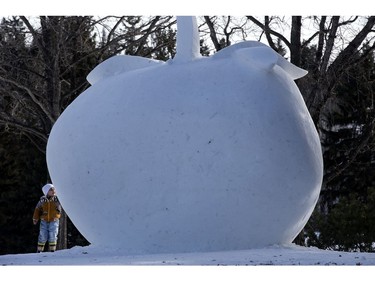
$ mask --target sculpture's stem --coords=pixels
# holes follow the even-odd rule
[[[201,57],[200,50],[200,42],[198,29],[196,17],[192,16],[177,16],[177,49],[176,54],[174,58],[174,61],[184,62],[193,60],[197,58]]]

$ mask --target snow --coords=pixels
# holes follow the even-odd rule
[[[287,246],[276,245],[263,248],[232,251],[191,253],[178,253],[162,254],[140,255],[129,255],[117,250],[111,250],[93,246],[82,247],[78,246],[69,249],[57,251],[53,253],[48,252],[38,253],[6,255],[0,256],[0,265],[161,265],[254,265],[323,265],[327,266],[332,265],[375,265],[375,253],[346,252],[326,250],[322,250],[314,247],[304,247],[291,244]]]
[[[95,278],[99,280],[111,277],[132,276],[134,280],[152,280],[156,279],[169,280],[207,280],[249,280],[249,277],[259,277],[263,280],[299,280],[317,280],[321,278],[326,279],[330,276],[337,280],[351,280],[363,277],[367,279],[374,274],[375,253],[343,252],[324,250],[313,248],[308,248],[291,244],[287,246],[276,245],[264,248],[233,251],[194,253],[157,254],[149,255],[127,255],[120,251],[109,250],[94,246],[80,247],[53,252],[7,255],[0,256],[0,276],[10,276],[15,281],[19,275],[30,280],[40,280],[41,276],[53,275],[53,280],[64,280],[68,277],[81,278]],[[54,266],[65,266],[58,269]],[[41,270],[41,266],[47,266]]]
[[[174,62],[186,62],[191,61],[195,59],[201,58],[200,49],[200,41],[196,17],[184,16],[178,16],[177,19],[177,23],[179,30],[177,34],[177,42],[176,46],[177,50],[174,58]]]
[[[62,205],[74,224],[93,246],[120,249],[129,254],[149,254],[232,251],[291,243],[307,222],[319,197],[323,174],[323,163],[319,137],[302,97],[293,79],[307,73],[283,59],[268,47],[258,42],[245,43],[233,45],[208,58],[198,55],[199,43],[196,21],[191,17],[178,18],[177,57],[164,63],[137,57],[117,56],[97,66],[89,76],[92,86],[80,95],[62,114],[53,127],[47,144],[47,162],[51,177]]]

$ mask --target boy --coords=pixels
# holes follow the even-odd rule
[[[41,188],[45,196],[41,197],[35,209],[33,217],[33,222],[35,226],[40,218],[40,229],[38,241],[37,253],[43,252],[46,241],[48,240],[49,249],[52,253],[56,250],[58,229],[59,227],[59,219],[61,215],[61,206],[57,198],[56,194],[56,190],[52,184],[47,184]]]

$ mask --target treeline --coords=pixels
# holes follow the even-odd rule
[[[239,18],[227,16],[199,17],[202,54],[208,55],[245,38],[249,40],[264,40],[273,48],[299,66],[308,70],[309,74],[297,82],[321,137],[325,169],[321,195],[314,213],[303,231],[294,241],[299,244],[312,245],[327,249],[374,251],[375,234],[374,137],[374,92],[375,88],[374,41],[370,36],[375,24],[375,17],[298,17],[284,18],[268,16],[257,18],[250,16]],[[46,16],[27,18],[20,15],[1,19],[0,33],[0,254],[35,252],[38,230],[32,223],[31,218],[34,207],[42,194],[40,189],[49,179],[45,158],[45,149],[49,133],[54,123],[67,106],[89,86],[85,76],[98,64],[113,55],[126,54],[147,57],[166,61],[175,55],[176,21],[173,16],[155,16],[151,17],[129,16],[96,18],[83,16],[78,17]],[[65,215],[60,232],[59,249],[89,244]],[[304,26],[309,26],[311,35],[304,37]],[[289,36],[282,34],[277,30],[284,27]],[[348,38],[340,35],[351,34]]]

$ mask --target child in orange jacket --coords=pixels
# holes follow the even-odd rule
[[[51,184],[47,184],[41,188],[45,196],[41,197],[35,209],[33,217],[33,222],[35,226],[40,219],[40,229],[39,233],[38,242],[37,252],[43,252],[46,242],[48,241],[50,251],[53,252],[56,250],[58,230],[59,228],[59,219],[61,215],[61,206],[56,195],[55,187]]]

